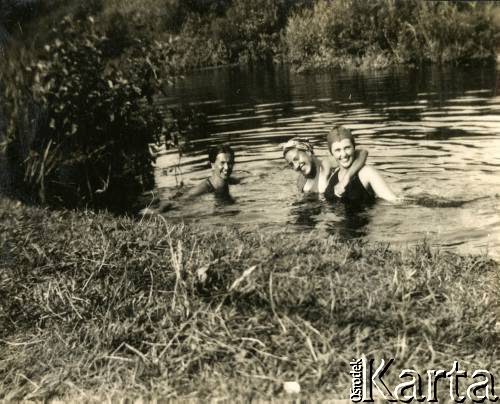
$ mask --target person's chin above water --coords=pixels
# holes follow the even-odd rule
[[[197,196],[208,193],[212,193],[218,195],[229,195],[229,185],[234,164],[234,152],[228,144],[223,144],[216,147],[212,147],[209,149],[208,156],[211,168],[211,175],[207,178],[196,185],[184,195],[184,198],[196,197]]]
[[[212,168],[214,176],[219,178],[224,181],[228,181],[232,173],[232,168],[234,163],[233,158],[229,153],[219,153],[215,160],[212,164]]]
[[[312,165],[309,163],[303,163],[300,168],[300,170],[303,174],[305,176],[309,178],[310,177],[314,177],[313,172]]]

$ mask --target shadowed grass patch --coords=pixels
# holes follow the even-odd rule
[[[123,397],[168,398],[268,398],[283,394],[282,381],[298,381],[306,398],[347,398],[350,384],[349,361],[364,354],[376,358],[396,358],[395,369],[449,369],[456,359],[464,369],[488,369],[498,376],[498,269],[495,262],[480,256],[461,256],[432,249],[424,244],[393,252],[388,246],[318,238],[312,233],[299,238],[281,233],[242,232],[229,228],[211,229],[170,225],[161,217],[140,221],[89,212],[57,211],[26,207],[4,199],[0,201],[0,399],[48,399],[53,398],[98,400]],[[398,370],[384,378],[389,385],[396,385]]]

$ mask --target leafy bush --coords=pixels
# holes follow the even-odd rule
[[[278,59],[283,53],[281,33],[286,23],[288,10],[293,6],[284,0],[260,0],[251,2],[240,0],[236,0],[230,3],[221,1],[208,8],[202,9],[198,12],[192,12],[193,8],[187,9],[185,21],[176,38],[176,48],[180,56],[181,64],[185,68],[220,65],[231,63],[248,63],[266,60],[270,61]]]
[[[292,64],[306,68],[314,66],[323,66],[326,62],[325,56],[327,56],[326,45],[324,40],[328,24],[328,18],[326,13],[328,6],[328,2],[320,2],[312,9],[305,9],[291,16],[288,21],[285,38],[288,51],[288,59]],[[328,55],[330,59],[334,55]]]
[[[150,143],[158,143],[163,130],[163,118],[152,100],[162,83],[160,72],[169,72],[168,49],[158,43],[148,44],[138,41],[128,49],[123,58],[126,63],[126,70],[110,62],[105,52],[109,47],[109,40],[94,29],[93,20],[77,21],[68,18],[63,21],[55,34],[55,39],[45,47],[38,61],[25,68],[23,74],[18,71],[16,81],[8,78],[5,94],[8,101],[4,109],[9,119],[7,135],[11,152],[22,142],[25,148],[17,151],[24,168],[24,180],[37,195],[40,202],[70,206],[92,205],[120,209],[129,204],[128,200],[153,185],[151,162],[153,158],[149,149]],[[36,127],[30,126],[29,122],[36,122]],[[33,109],[40,112],[34,117]]]
[[[243,0],[234,0],[232,4],[226,12],[224,29],[219,32],[219,35],[226,45],[229,50],[232,60],[237,61],[248,62],[262,60],[272,60],[278,52],[280,39],[279,32],[286,24],[286,9],[284,0],[258,0],[250,2]]]
[[[495,54],[495,39],[500,31],[494,19],[498,6],[494,4],[402,1],[380,0],[369,2],[358,0],[319,0],[312,9],[301,9],[288,19],[285,39],[288,49],[288,60],[300,69],[349,65],[360,66],[383,66],[393,63],[420,63],[425,62],[448,63],[461,63],[471,60],[491,60]]]
[[[190,15],[187,19],[179,35],[173,43],[177,52],[177,66],[183,69],[193,68],[207,66],[214,66],[226,64],[230,62],[229,55],[224,43],[217,36],[213,34],[214,30],[223,20],[216,18],[213,21],[205,19],[197,15]]]
[[[97,16],[96,25],[111,38],[117,47],[116,54],[130,45],[129,38],[170,41],[175,52],[174,62],[178,68],[186,69],[235,63],[251,63],[265,60],[279,62],[287,60],[299,69],[345,66],[384,66],[395,63],[463,63],[490,60],[495,56],[497,39],[500,32],[500,6],[493,2],[454,2],[403,0],[221,0],[95,0],[84,2],[73,0],[31,0],[36,6],[27,17],[9,11],[17,2],[11,0],[4,2],[8,7],[9,26],[17,27],[17,22],[28,22],[35,27],[31,32],[23,25],[24,39],[33,38],[39,42],[47,37],[46,26],[66,12],[82,18],[91,14]]]
[[[422,3],[419,8],[418,23],[418,32],[422,34],[421,43],[425,59],[438,63],[449,62],[463,62],[467,59],[482,59],[493,58],[495,53],[495,38],[498,34],[498,29],[493,22],[493,5],[465,4],[460,8],[452,3],[437,4],[433,3]]]

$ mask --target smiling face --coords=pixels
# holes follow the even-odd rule
[[[354,156],[355,148],[350,139],[343,139],[337,142],[333,142],[331,145],[330,150],[335,159],[340,167],[347,169],[351,166],[354,160]]]
[[[307,177],[310,176],[313,171],[313,165],[314,163],[311,155],[305,151],[294,149],[289,150],[285,153],[284,157],[287,162],[292,169],[298,172],[302,172],[303,175]]]
[[[212,163],[212,170],[215,175],[225,181],[228,180],[232,172],[234,164],[234,161],[232,157],[229,153],[218,153],[214,163]]]

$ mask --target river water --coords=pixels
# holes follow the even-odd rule
[[[202,226],[233,225],[241,229],[268,231],[283,229],[291,233],[307,233],[332,234],[345,239],[361,238],[366,240],[407,245],[425,239],[432,245],[465,253],[488,253],[497,260],[500,256],[500,84],[496,68],[426,69],[358,73],[338,71],[310,74],[294,74],[284,67],[244,69],[238,67],[195,72],[168,89],[169,96],[161,100],[164,106],[188,104],[207,114],[209,123],[205,139],[193,142],[189,151],[180,156],[176,150],[162,150],[156,162],[156,189],[151,192],[165,202],[172,196],[181,180],[187,188],[210,175],[206,154],[207,146],[221,142],[230,142],[236,153],[236,163],[233,175],[241,182],[230,187],[235,203],[227,203],[209,195],[192,202],[174,203],[164,216],[169,223],[194,222]],[[358,147],[369,151],[367,163],[379,169],[396,193],[412,198],[416,201],[395,207],[382,201],[361,211],[354,211],[343,205],[333,205],[318,198],[298,194],[295,185],[296,173],[286,167],[279,144],[296,135],[308,137],[315,146],[316,155],[328,158],[325,135],[332,124],[346,125],[355,134]]]

